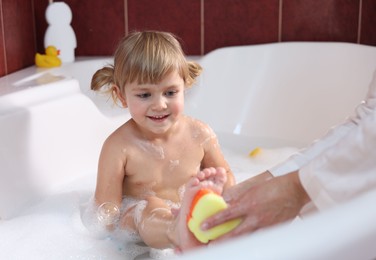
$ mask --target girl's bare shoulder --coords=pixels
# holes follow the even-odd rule
[[[189,130],[197,136],[199,135],[205,137],[210,137],[215,136],[215,133],[211,127],[206,123],[198,119],[192,117],[186,116],[186,123],[188,127]]]
[[[132,123],[128,121],[120,126],[106,138],[104,145],[112,146],[116,147],[119,146],[123,146],[129,144],[134,137],[134,132]]]

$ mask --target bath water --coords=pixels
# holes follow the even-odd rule
[[[150,250],[143,244],[126,245],[122,242],[108,236],[93,236],[83,224],[81,218],[82,207],[90,200],[95,189],[96,173],[92,173],[64,186],[58,191],[26,209],[20,215],[9,220],[0,220],[0,259],[108,259],[112,260],[166,258],[171,255],[171,251]],[[251,158],[248,153],[256,147],[245,146],[243,142],[233,139],[230,145],[222,145],[222,150],[235,175],[237,182],[241,181],[265,170],[286,158],[298,149],[285,147],[281,148],[271,148],[261,147],[261,153]]]

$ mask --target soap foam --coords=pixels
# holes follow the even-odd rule
[[[87,223],[90,223],[90,215],[93,224],[96,216],[88,207],[95,188],[96,174],[92,173],[66,186],[54,194],[46,198],[38,204],[25,209],[21,215],[12,219],[0,221],[0,238],[2,242],[0,248],[0,259],[109,259],[113,260],[144,259],[158,258],[163,259],[173,255],[172,250],[156,250],[148,248],[145,244],[139,241],[139,237],[135,233],[119,230],[110,234],[103,226],[96,224],[88,228]],[[258,157],[252,158],[246,153],[223,149],[223,152],[235,175],[237,182],[241,181],[265,170],[286,158],[297,150],[292,148],[270,149],[263,148],[263,153]],[[88,219],[84,220],[83,210],[85,206]],[[140,211],[145,206],[140,203]]]

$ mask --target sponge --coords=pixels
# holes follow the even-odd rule
[[[213,240],[229,232],[235,228],[241,223],[241,219],[235,219],[231,220],[205,231],[201,230],[200,226],[203,221],[209,217],[227,208],[227,204],[224,200],[223,197],[209,189],[202,189],[197,192],[192,203],[190,213],[187,217],[187,222],[189,230],[193,233],[198,240],[203,243],[207,243],[211,240]]]

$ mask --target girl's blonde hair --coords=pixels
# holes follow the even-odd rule
[[[166,32],[150,31],[134,32],[128,35],[121,40],[114,54],[114,64],[99,69],[92,77],[91,86],[91,90],[99,90],[106,86],[111,93],[115,103],[117,99],[115,87],[116,85],[122,93],[124,93],[124,85],[131,83],[144,84],[146,83],[155,84],[159,82],[172,71],[176,70],[184,81],[186,87],[190,87],[202,70],[201,66],[194,62],[188,62],[185,57],[180,44],[174,35]]]

